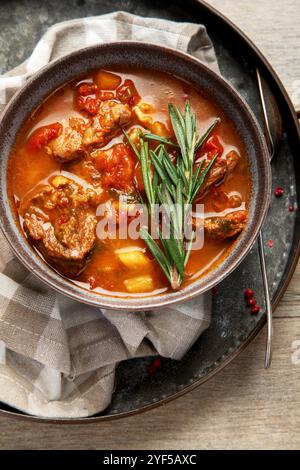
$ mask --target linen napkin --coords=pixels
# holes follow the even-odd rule
[[[131,358],[158,354],[180,360],[210,323],[211,298],[209,293],[177,306],[148,312],[130,313],[99,309],[76,302],[55,292],[26,270],[14,255],[2,233],[0,231],[0,401],[27,413],[45,417],[86,417],[102,411],[109,405],[115,385],[115,369],[119,362]],[[100,43],[124,40],[136,40],[161,44],[190,53],[218,71],[214,49],[204,26],[135,16],[124,12],[116,12],[111,14],[62,22],[51,27],[39,41],[29,59],[0,78],[0,111],[26,79],[48,62],[82,47]]]

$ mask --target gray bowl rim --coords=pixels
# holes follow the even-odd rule
[[[245,258],[255,242],[265,219],[270,202],[271,192],[271,169],[269,161],[269,154],[263,133],[250,107],[230,83],[193,56],[168,47],[148,43],[133,41],[123,41],[96,45],[76,50],[53,61],[43,67],[30,78],[26,82],[16,93],[6,106],[2,114],[0,122],[1,186],[0,195],[0,226],[13,251],[27,269],[33,273],[53,289],[75,300],[101,308],[113,309],[127,311],[145,311],[173,305],[189,300],[209,290],[227,277]],[[251,130],[256,148],[256,163],[259,162],[261,171],[257,176],[256,183],[259,189],[253,192],[250,203],[250,214],[247,226],[224,261],[219,264],[203,277],[199,278],[179,291],[154,296],[133,298],[108,296],[81,288],[63,277],[50,267],[35,251],[29,244],[18,226],[11,206],[9,202],[6,187],[6,164],[7,158],[3,161],[2,154],[5,143],[3,136],[9,127],[9,119],[19,112],[18,104],[22,105],[22,99],[41,81],[65,66],[68,62],[93,53],[98,57],[109,53],[117,55],[128,51],[137,54],[140,59],[151,60],[152,55],[165,56],[167,70],[137,63],[128,65],[172,73],[168,70],[181,66],[195,69],[214,85],[218,86],[228,99],[234,104],[233,109],[242,114]],[[47,92],[43,94],[43,99],[47,98],[55,89],[79,75],[97,67],[90,67],[63,80],[54,87],[49,87]],[[116,65],[116,61],[104,64],[106,68]],[[35,103],[21,122],[37,107]],[[201,88],[196,86],[196,81],[187,80],[201,92]],[[185,78],[181,73],[174,73],[180,78]],[[8,154],[15,143],[11,141]],[[253,163],[249,160],[251,171]],[[21,128],[19,124],[15,133]],[[171,59],[170,64],[166,59]],[[104,67],[103,63],[99,67]]]

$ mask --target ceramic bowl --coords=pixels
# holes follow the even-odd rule
[[[268,152],[264,137],[252,112],[246,103],[230,84],[198,60],[186,54],[167,48],[155,45],[133,42],[121,42],[94,46],[76,51],[47,65],[31,78],[17,93],[9,103],[2,116],[0,124],[0,139],[1,177],[0,205],[1,227],[15,253],[28,269],[49,285],[58,291],[79,301],[105,308],[136,311],[141,310],[148,310],[189,300],[218,284],[235,269],[248,253],[257,237],[265,217],[270,202],[271,180]],[[154,296],[135,298],[121,298],[103,295],[80,287],[64,278],[48,265],[29,244],[21,230],[8,198],[7,189],[7,163],[19,129],[30,113],[55,89],[77,76],[97,68],[118,67],[130,66],[165,72],[184,79],[201,92],[207,95],[220,106],[233,123],[244,143],[252,180],[252,192],[249,204],[249,220],[246,227],[235,243],[227,258],[204,276],[178,291]]]

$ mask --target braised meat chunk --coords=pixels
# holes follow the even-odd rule
[[[234,150],[233,150],[229,152],[228,153],[225,158],[226,159],[227,169],[227,173],[229,174],[233,172],[240,160],[240,157],[238,153]]]
[[[96,143],[98,147],[104,145],[115,135],[121,130],[121,127],[128,125],[131,119],[131,110],[128,104],[124,104],[114,100],[108,100],[101,103],[98,113],[95,117],[92,118],[90,123],[83,134],[83,144],[88,146]]]
[[[222,240],[233,237],[237,235],[244,229],[247,222],[248,214],[246,210],[241,210],[230,213],[223,217],[213,217],[205,219],[204,224],[205,234],[210,238],[214,240]]]
[[[81,271],[84,266],[88,255],[92,249],[96,239],[96,217],[92,208],[95,198],[94,192],[90,190],[85,190],[77,183],[63,176],[55,176],[50,180],[50,184],[41,187],[31,196],[24,199],[20,207],[20,211],[24,220],[24,229],[30,239],[44,256],[48,260],[65,272],[74,274]]]
[[[198,194],[197,199],[198,200],[205,196],[209,192],[211,188],[219,184],[221,184],[225,177],[233,172],[237,165],[240,159],[239,154],[232,149],[225,157],[217,158],[209,174],[200,190]]]
[[[103,146],[120,131],[122,127],[128,125],[132,115],[130,106],[115,100],[101,101],[97,114],[88,120],[80,118],[70,117],[67,123],[56,123],[38,129],[29,142],[29,149],[39,149],[43,146],[47,152],[63,163],[78,159],[86,155],[90,148]]]
[[[55,157],[61,161],[65,162],[77,159],[83,156],[85,152],[82,139],[82,133],[86,126],[83,120],[78,118],[69,118],[69,125],[62,125],[62,129],[60,134],[54,139],[49,142],[46,147],[46,150]]]

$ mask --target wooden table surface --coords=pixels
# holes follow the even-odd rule
[[[0,417],[0,448],[5,449],[196,449],[300,449],[300,266],[296,273],[279,307],[274,314],[274,351],[272,368],[266,372],[263,368],[265,341],[265,329],[256,339],[236,360],[210,381],[187,395],[165,406],[141,415],[111,423],[95,424],[86,426],[76,425],[63,426],[28,423]],[[292,97],[295,106],[300,109],[300,62],[299,58],[300,42],[299,24],[300,20],[300,0],[208,0],[211,4],[220,10],[245,31],[271,62]],[[293,353],[298,341],[299,354]]]

